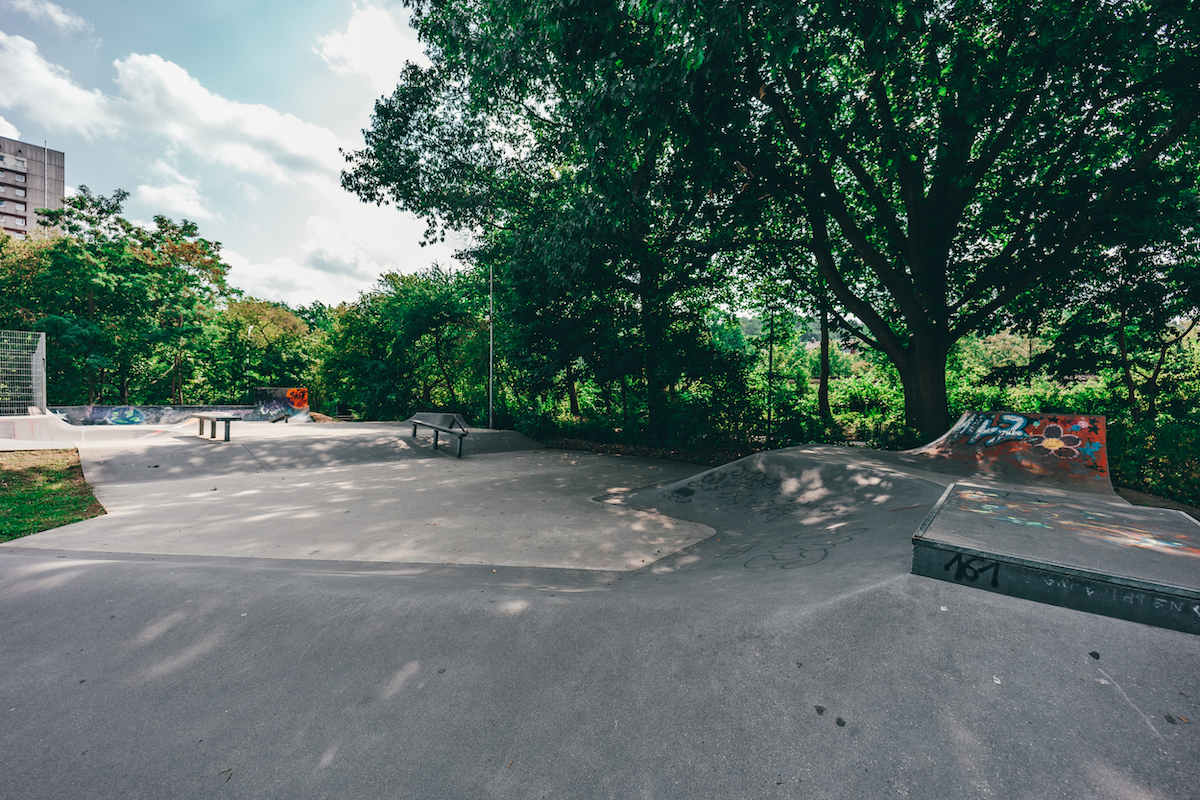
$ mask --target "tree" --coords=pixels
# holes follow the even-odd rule
[[[349,155],[342,185],[369,202],[388,203],[427,216],[431,239],[454,227],[478,233],[482,242],[472,255],[502,269],[504,286],[525,286],[535,292],[516,296],[512,316],[527,323],[528,342],[538,345],[513,354],[543,380],[561,380],[576,410],[575,385],[580,370],[590,371],[605,383],[636,372],[643,387],[650,436],[662,433],[673,393],[703,360],[688,361],[687,354],[706,348],[706,312],[719,301],[712,252],[696,245],[720,231],[727,205],[717,201],[702,167],[704,144],[678,124],[680,69],[657,79],[658,104],[637,106],[622,88],[634,65],[645,72],[656,58],[651,26],[628,29],[629,17],[616,5],[554,8],[557,21],[543,21],[517,5],[478,7],[445,4],[421,12],[422,30],[433,55],[433,67],[407,66],[393,95],[377,102],[364,149]],[[550,308],[563,319],[585,321],[577,328],[563,323],[556,347],[547,339]],[[601,321],[604,316],[628,323],[623,336]],[[465,15],[486,14],[479,27],[458,25]],[[511,35],[492,37],[497,26],[509,26]],[[597,61],[568,57],[608,53]]]
[[[332,311],[332,326],[323,339],[318,383],[331,401],[349,407],[366,418],[404,417],[416,411],[440,409],[465,413],[474,417],[486,417],[487,338],[483,316],[485,295],[470,273],[452,273],[437,266],[413,275],[385,274],[374,291],[363,294],[355,303],[343,305]]]
[[[1173,356],[1182,354],[1190,335],[1200,326],[1200,258],[1195,241],[1183,247],[1145,248],[1132,243],[1104,252],[1091,284],[1082,288],[1088,301],[1051,320],[1052,348],[1037,360],[1040,366],[1063,378],[1109,372],[1123,389],[1125,411],[1131,419],[1154,418],[1160,413],[1159,398],[1165,393],[1179,397],[1178,387],[1163,385],[1181,380],[1175,373],[1179,367],[1188,371],[1187,363],[1173,363]]]
[[[271,386],[303,386],[309,366],[305,343],[309,330],[307,323],[282,304],[247,297],[229,301],[208,319],[204,332],[202,350],[204,354],[196,374],[196,390],[210,402],[253,402],[253,388]]]
[[[1194,182],[1200,100],[1197,14],[1186,0],[1110,3],[1082,0],[1031,5],[1010,0],[849,4],[818,0],[802,6],[770,0],[746,3],[669,0],[654,4],[588,0],[438,2],[418,5],[419,27],[434,63],[427,71],[410,66],[392,100],[379,103],[366,150],[354,155],[344,183],[366,199],[390,199],[450,224],[502,224],[552,177],[565,177],[578,226],[554,224],[564,252],[584,243],[616,248],[651,290],[639,296],[649,356],[655,354],[656,312],[674,298],[664,266],[703,262],[702,255],[765,244],[806,246],[837,305],[837,323],[889,358],[901,376],[909,426],[934,436],[947,426],[946,357],[959,337],[982,328],[1009,303],[1031,289],[1052,286],[1080,267],[1087,243],[1115,229],[1134,195],[1171,200]],[[656,366],[646,362],[651,399],[662,394]],[[720,285],[719,276],[683,273],[699,284]],[[762,225],[771,219],[792,220],[792,225]]]
[[[662,51],[675,62],[691,64],[689,108],[697,120],[705,120],[729,161],[754,180],[754,193],[803,222],[810,249],[850,328],[893,361],[903,381],[907,421],[928,436],[947,425],[946,357],[957,338],[986,325],[991,316],[1032,287],[1051,285],[1078,264],[1081,245],[1114,227],[1133,191],[1169,199],[1194,182],[1200,102],[1197,15],[1190,3],[990,2],[850,4],[820,1],[801,7],[779,2],[701,4],[684,1],[635,6],[639,17],[661,19]]]
[[[224,282],[228,267],[220,261],[220,244],[200,238],[195,223],[156,216],[154,229],[135,225],[119,216],[127,193],[118,190],[110,197],[93,194],[85,185],[58,210],[38,212],[50,234],[46,240],[28,245],[22,268],[6,273],[6,304],[16,305],[27,324],[49,333],[48,364],[52,402],[181,402],[187,354],[196,347],[202,322],[228,290]]]

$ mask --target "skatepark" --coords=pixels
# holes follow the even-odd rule
[[[0,447],[75,445],[106,515],[0,545],[5,777],[0,797],[482,797],[1038,797],[1163,798],[1194,796],[1200,747],[1200,639],[1189,627],[1200,584],[1197,524],[1179,512],[1135,508],[1113,493],[1104,467],[1102,427],[1030,418],[1023,423],[963,418],[964,428],[918,451],[887,453],[813,445],[762,453],[719,467],[548,449],[514,432],[470,429],[461,460],[399,422],[308,425],[235,424],[231,442],[197,435],[195,424],[66,430]],[[1113,605],[1148,608],[1153,625],[1131,620],[1100,602],[1107,590]],[[1064,584],[1055,597],[1030,598],[1028,586],[1048,580]]]

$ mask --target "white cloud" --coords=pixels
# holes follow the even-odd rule
[[[343,163],[338,151],[339,146],[349,146],[329,130],[259,104],[243,104],[211,93],[181,67],[158,56],[135,54],[115,62],[121,94],[119,105],[125,122],[130,126],[163,134],[174,144],[185,148],[208,160],[235,168],[243,172],[260,174],[285,184],[316,176],[335,180]]]
[[[318,39],[320,46],[312,49],[339,75],[361,75],[367,78],[374,92],[390,94],[395,87],[405,62],[426,63],[422,47],[414,32],[406,26],[400,26],[386,10],[369,5],[362,8],[356,7],[345,32],[332,32]]]
[[[257,187],[245,181],[238,182],[238,188],[244,198],[253,203],[257,203],[261,198],[261,194]]]
[[[87,20],[71,11],[47,0],[9,0],[8,5],[14,10],[24,14],[36,22],[43,23],[49,23],[63,32],[68,33],[90,29],[91,25]]]
[[[437,259],[449,262],[454,247],[417,248],[424,224],[393,209],[366,205],[339,187],[344,162],[338,150],[359,147],[323,127],[260,104],[240,103],[211,92],[180,66],[155,55],[132,54],[115,61],[115,88],[105,92],[83,88],[68,71],[45,60],[30,40],[0,34],[0,110],[14,108],[13,119],[55,130],[110,137],[116,143],[137,141],[138,152],[159,158],[151,178],[135,189],[132,199],[139,214],[165,213],[207,223],[206,237],[237,243],[238,251],[223,251],[234,270],[230,282],[257,296],[294,303],[347,301],[374,285],[381,271],[412,271]],[[345,71],[376,70],[371,80],[394,82],[400,66],[394,56],[405,40],[389,16],[386,24],[373,15],[387,13],[369,7],[359,10],[338,42],[322,40],[332,64]],[[375,56],[358,58],[364,21],[385,30],[394,59],[386,63],[383,44],[377,43]],[[0,116],[0,133],[17,130]],[[215,197],[211,203],[202,191],[201,178]],[[227,188],[242,187],[233,197]]]
[[[20,139],[20,132],[13,124],[7,121],[4,117],[0,116],[0,136],[12,139]]]
[[[375,281],[365,282],[361,276],[333,275],[311,266],[300,264],[287,257],[277,258],[267,263],[258,263],[226,248],[222,253],[222,258],[231,268],[228,281],[250,295],[260,299],[285,302],[294,305],[307,305],[316,300],[332,305],[355,300],[362,291]]]
[[[200,192],[200,179],[186,177],[165,161],[160,160],[155,163],[153,170],[162,182],[160,186],[138,185],[132,196],[133,201],[166,214],[179,216],[194,221],[211,219],[214,215],[207,207],[207,201]]]
[[[380,255],[370,252],[371,248],[358,237],[351,236],[346,227],[328,219],[318,216],[310,216],[305,226],[310,238],[301,245],[305,264],[328,274],[351,276],[362,279],[377,276],[387,267],[391,267],[386,256],[382,256],[383,265],[379,261]]]
[[[87,90],[78,85],[67,70],[46,61],[39,53],[34,43],[20,36],[9,36],[0,31],[0,103],[0,108],[22,110],[34,120],[52,130],[75,130],[90,138],[96,135],[114,133],[120,126],[120,120],[113,114],[111,99],[96,90]]]
[[[52,130],[77,131],[91,138],[98,134],[114,135],[124,128],[161,134],[175,146],[189,150],[208,161],[229,166],[245,173],[264,175],[285,185],[312,178],[335,185],[343,162],[337,148],[350,146],[329,130],[259,104],[241,104],[210,92],[182,68],[156,55],[132,55],[116,62],[118,97],[80,87],[68,71],[43,59],[33,41],[0,33],[0,107],[20,110]]]

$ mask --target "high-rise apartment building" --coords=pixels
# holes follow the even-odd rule
[[[5,233],[21,239],[37,228],[37,218],[34,210],[38,208],[58,209],[62,207],[65,193],[65,158],[64,153],[16,140],[0,137],[0,225]]]

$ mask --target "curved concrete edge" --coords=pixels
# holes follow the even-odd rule
[[[51,414],[14,416],[0,418],[0,448],[8,450],[17,449],[40,449],[36,447],[25,447],[5,446],[12,442],[81,442],[85,440],[134,440],[165,433],[179,431],[195,425],[191,419],[181,423],[168,425],[92,426],[75,426]]]

